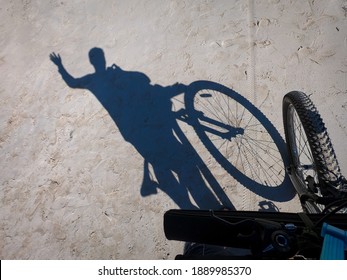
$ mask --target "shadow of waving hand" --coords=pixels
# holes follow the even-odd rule
[[[108,112],[117,126],[124,139],[133,145],[144,159],[144,183],[141,189],[142,196],[155,194],[158,188],[170,196],[179,207],[187,209],[202,208],[220,208],[222,204],[232,208],[231,203],[224,194],[215,194],[206,184],[202,174],[206,174],[212,184],[218,184],[211,176],[203,162],[181,132],[177,123],[176,117],[172,109],[171,98],[184,91],[185,85],[178,84],[167,87],[151,84],[149,78],[144,74],[139,72],[125,71],[114,64],[107,68],[103,50],[99,48],[92,48],[89,53],[90,62],[96,71],[79,78],[72,77],[64,67],[60,56],[54,53],[50,54],[50,59],[56,64],[61,75],[66,84],[72,88],[86,89],[92,92]],[[155,183],[149,179],[149,165],[152,166],[157,182]],[[214,190],[221,189],[217,186]],[[194,202],[191,201],[190,196],[193,198]]]

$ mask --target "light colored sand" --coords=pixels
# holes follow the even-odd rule
[[[283,95],[290,90],[301,90],[310,94],[327,125],[343,172],[347,175],[347,153],[344,145],[347,134],[347,76],[347,1],[339,1],[129,1],[39,1],[22,1],[1,1],[0,16],[0,105],[0,186],[1,211],[0,216],[0,259],[171,259],[183,249],[183,243],[166,241],[163,231],[163,215],[166,210],[178,207],[170,196],[159,190],[156,195],[142,196],[140,191],[144,175],[144,160],[137,150],[138,146],[124,140],[119,129],[101,104],[88,90],[72,89],[65,84],[49,57],[50,52],[59,53],[67,69],[75,78],[93,72],[88,60],[88,50],[97,46],[104,50],[108,66],[115,63],[124,69],[145,73],[153,84],[168,86],[178,82],[186,84],[199,80],[209,80],[233,89],[248,100],[265,115],[283,136],[281,104]],[[270,200],[281,211],[299,211],[298,201],[290,194],[290,185],[279,188],[267,188],[257,193],[238,182],[220,166],[206,149],[190,126],[177,120],[182,130],[236,208],[258,210]],[[162,154],[163,163],[170,163],[170,156]],[[160,180],[164,187],[170,188],[170,181]],[[284,169],[280,159],[276,164],[278,169]],[[185,158],[181,158],[183,167],[189,164]],[[175,99],[176,110],[183,106]],[[255,155],[262,157],[262,152],[254,151]]]

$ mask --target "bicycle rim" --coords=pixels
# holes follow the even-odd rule
[[[313,156],[305,131],[304,127],[296,110],[292,103],[288,106],[287,117],[287,121],[288,147],[290,151],[291,160],[294,168],[295,175],[301,183],[301,185],[297,185],[296,188],[300,188],[302,186],[307,186],[306,178],[310,175],[313,179],[315,184],[319,184],[318,172],[315,163]],[[304,206],[309,213],[318,213],[324,211],[324,206],[306,201]],[[298,190],[299,193],[302,193],[306,191],[306,189]],[[317,195],[321,196],[319,188],[317,188]]]

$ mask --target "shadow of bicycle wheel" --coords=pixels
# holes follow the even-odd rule
[[[247,99],[235,91],[220,84],[208,81],[196,81],[189,85],[184,101],[188,115],[194,119],[191,123],[196,133],[206,148],[221,166],[242,185],[263,198],[279,202],[288,201],[295,196],[295,192],[285,171],[288,161],[286,150],[286,144],[277,130],[267,117]]]

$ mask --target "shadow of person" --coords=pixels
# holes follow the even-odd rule
[[[186,86],[180,84],[174,84],[173,86],[163,87],[159,85],[152,85],[150,79],[143,73],[124,70],[114,64],[107,68],[103,50],[99,48],[92,48],[89,53],[89,59],[94,68],[95,72],[76,79],[69,74],[63,65],[59,54],[52,53],[49,58],[56,64],[63,79],[69,87],[74,88],[86,89],[92,92],[108,112],[117,126],[124,139],[133,145],[144,159],[144,182],[141,189],[141,195],[144,196],[157,193],[157,187],[167,194],[181,208],[187,209],[202,208],[219,209],[223,203],[232,208],[231,201],[221,202],[206,184],[202,175],[202,169],[207,169],[194,149],[184,137],[178,126],[175,114],[172,110],[171,98],[183,92]],[[153,169],[157,183],[150,179],[149,172],[149,164]],[[194,201],[190,200],[190,195]]]

